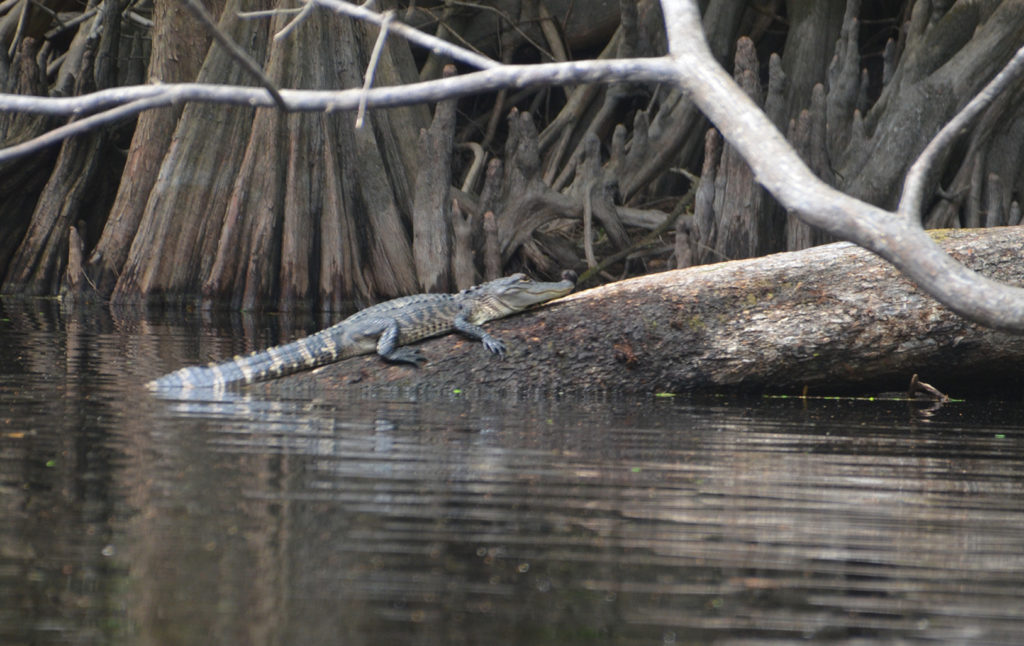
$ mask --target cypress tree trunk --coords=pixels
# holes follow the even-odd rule
[[[98,295],[105,298],[109,296],[129,254],[130,246],[138,230],[148,197],[156,183],[162,160],[168,150],[182,107],[170,107],[143,112],[139,117],[123,172],[124,181],[120,182],[115,200],[99,239],[88,260],[85,270]],[[209,38],[180,2],[154,2],[154,25],[148,78],[163,83],[189,82],[195,79],[209,44]]]
[[[28,160],[13,160],[0,165],[0,238],[0,292],[21,293],[24,286],[12,284],[7,288],[7,270],[14,254],[21,244],[32,220],[36,203],[50,174],[58,151],[51,148],[42,154],[33,156]],[[18,45],[4,81],[4,91],[21,94],[46,96],[47,91],[46,79],[35,62],[40,43],[35,38],[25,38]],[[42,115],[22,113],[0,113],[0,136],[6,142],[17,143],[37,136],[54,126],[55,119]]]
[[[227,302],[247,310],[270,306],[285,310],[311,306],[337,307],[353,299],[365,300],[417,291],[408,230],[412,202],[407,170],[415,165],[414,133],[426,114],[422,107],[368,114],[364,128],[354,129],[352,114],[285,114],[273,108],[255,110],[190,104],[182,113],[153,188],[145,198],[140,225],[113,293],[113,302],[178,301],[201,296],[208,303]],[[232,0],[223,10],[220,26],[235,42],[248,44],[249,52],[277,85],[311,89],[357,87],[374,37],[366,27],[322,11],[297,26],[286,38],[275,41],[270,37],[287,24],[288,15],[270,20],[240,20],[236,14],[244,7]],[[220,47],[212,46],[198,75],[201,82],[248,84],[253,82]],[[413,68],[401,46],[388,46],[377,73],[381,82],[402,82]],[[261,8],[274,8],[278,3],[266,2]]]
[[[141,221],[112,294],[113,303],[140,303],[149,297],[178,300],[195,295],[196,286],[212,265],[219,231],[237,174],[242,164],[243,147],[252,130],[254,112],[251,108],[190,104],[183,110],[168,148],[162,158],[156,181],[149,192],[127,208],[141,210]],[[269,36],[266,23],[238,20],[235,13],[242,8],[239,0],[229,0],[223,12],[220,27],[237,42],[249,44],[251,55],[260,60],[268,45]],[[198,76],[198,82],[252,84],[252,80],[221,47],[210,47]],[[276,146],[265,150],[269,155],[279,150]],[[267,3],[254,8],[271,8]]]
[[[68,251],[69,229],[91,209],[89,202],[97,197],[95,182],[100,173],[103,159],[109,157],[109,131],[99,130],[66,141],[62,144],[53,169],[36,202],[27,230],[9,263],[0,292],[36,295],[57,294],[63,279]],[[119,23],[120,3],[111,1],[101,4],[99,13],[91,20],[101,22],[99,30],[79,30],[76,38],[82,41],[82,52],[74,89],[75,94],[83,94],[111,85],[115,79],[111,67],[115,64],[120,36]]]

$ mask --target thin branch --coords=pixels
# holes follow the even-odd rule
[[[495,14],[511,28],[525,42],[552,61],[558,60],[555,55],[544,47],[542,43],[535,41],[518,23],[518,21],[505,11],[487,4],[474,1],[470,2],[461,0],[448,0],[452,5],[465,7],[482,12],[490,12]]]
[[[314,2],[306,2],[296,16],[291,19],[283,28],[274,35],[273,39],[276,41],[282,40],[293,30],[311,14],[315,6]],[[239,17],[243,16],[240,12]]]
[[[592,270],[598,265],[593,250],[593,243],[592,224],[593,216],[592,189],[596,180],[592,180],[584,189],[583,198],[583,240],[585,257],[588,268],[588,272]]]
[[[203,25],[213,38],[227,50],[232,57],[237,61],[248,71],[256,77],[281,109],[287,109],[285,102],[275,84],[265,74],[261,66],[252,59],[249,54],[220,29],[203,6],[198,0],[185,0],[185,4],[195,18]]]
[[[135,115],[147,110],[167,106],[176,102],[172,94],[163,93],[154,96],[141,98],[111,109],[80,119],[72,121],[36,137],[0,150],[0,163],[33,153],[60,142],[72,136],[85,133],[100,127]]]
[[[471,151],[473,155],[473,161],[465,175],[464,179],[461,186],[461,190],[465,192],[471,192],[475,186],[480,175],[484,168],[486,159],[486,154],[483,147],[478,142],[465,142],[455,145],[460,149],[467,149]]]
[[[384,18],[379,28],[379,33],[367,65],[367,70],[364,76],[364,81],[363,90],[357,110],[355,125],[357,129],[362,127],[366,110],[366,95],[372,86],[375,73],[383,47],[387,39],[389,27],[393,20],[394,16],[394,11],[389,11],[385,13]]]
[[[540,28],[549,45],[550,50],[550,54],[552,61],[565,61],[569,59],[567,49],[553,17],[547,7],[546,3],[540,2],[538,6]]]
[[[627,248],[621,250],[601,260],[601,262],[585,271],[577,279],[577,285],[584,286],[597,274],[604,271],[610,266],[645,248],[653,245],[665,233],[674,226],[680,217],[693,217],[692,215],[684,216],[685,211],[693,204],[700,178],[684,170],[683,172],[690,181],[690,187],[686,194],[679,198],[674,208],[668,215],[664,216],[662,221],[650,231]]]
[[[374,88],[367,93],[367,107],[401,107],[507,88],[538,87],[575,83],[597,83],[636,82],[665,83],[675,79],[677,71],[673,62],[664,57],[577,61],[524,65],[504,65],[499,68],[405,85]],[[73,115],[98,111],[138,100],[167,94],[172,95],[169,100],[206,102],[259,107],[273,107],[274,103],[261,88],[215,84],[181,83],[122,86],[73,97],[45,97],[0,93],[0,112],[19,112],[54,115]],[[306,90],[282,89],[281,94],[289,111],[353,110],[357,108],[361,88],[341,90]]]
[[[20,44],[28,12],[30,10],[31,6],[29,2],[24,2],[21,7],[19,17],[14,35],[10,43],[7,54],[8,59],[13,59],[18,46]]]
[[[905,179],[903,193],[898,208],[898,212],[909,218],[920,219],[923,199],[934,165],[943,153],[1001,93],[1024,77],[1024,46],[1022,46],[1004,68],[951,120],[936,134],[910,168]]]
[[[49,40],[54,38],[58,35],[82,23],[91,18],[98,13],[98,8],[94,7],[83,12],[74,18],[62,23],[58,21],[57,24],[44,34],[44,38]]]
[[[126,18],[137,25],[147,29],[154,29],[154,23],[151,19],[147,18],[132,10],[130,10],[125,15]]]
[[[394,21],[390,26],[391,31],[402,36],[411,42],[426,48],[439,55],[444,55],[482,70],[499,68],[501,64],[487,57],[472,52],[444,40],[418,30],[399,21]],[[313,3],[339,13],[370,22],[379,26],[384,22],[384,15],[340,0],[309,0]]]
[[[452,11],[452,6],[439,7],[442,9],[440,16],[432,7],[418,6],[416,9],[432,19],[436,24],[433,36],[445,42],[450,42],[445,39],[452,38],[451,43],[458,47],[468,50],[472,53],[484,56],[481,50],[477,48],[461,34],[459,29],[452,27],[449,22],[449,18]],[[412,2],[407,13],[411,13],[414,6]],[[421,78],[428,78],[423,73],[421,69]]]
[[[312,3],[307,3],[302,6],[304,7],[280,8],[264,10],[242,11],[237,12],[236,16],[242,19],[271,18],[275,17],[279,15],[300,14],[305,11]]]

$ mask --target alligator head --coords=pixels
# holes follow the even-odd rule
[[[572,271],[563,272],[563,280],[558,282],[537,282],[521,273],[487,282],[462,291],[458,296],[466,305],[470,312],[467,318],[471,323],[478,324],[497,319],[525,310],[533,306],[566,295],[575,288],[575,275]]]

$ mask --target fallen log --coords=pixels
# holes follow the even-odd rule
[[[438,338],[421,344],[429,363],[419,368],[389,365],[374,357],[359,357],[266,384],[267,389],[306,388],[322,391],[357,388],[395,392],[627,394],[720,390],[827,393],[905,388],[914,373],[942,389],[969,378],[1019,376],[1024,356],[1024,337],[992,330],[962,319],[926,295],[878,257],[850,243],[836,243],[800,251],[654,274],[579,292],[530,313],[488,324],[488,329],[510,347],[505,361],[491,357],[479,343],[456,335]],[[991,278],[1014,284],[1024,283],[1023,228],[936,231],[931,234],[955,259]]]

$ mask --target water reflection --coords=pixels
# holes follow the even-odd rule
[[[153,399],[140,385],[156,370],[137,364],[166,342],[144,331],[106,328],[72,337],[65,324],[15,326],[9,318],[0,357],[0,497],[5,521],[0,529],[0,643],[256,644],[661,643],[796,640],[855,640],[1016,643],[1024,627],[1024,438],[1014,405],[1002,411],[953,403],[923,421],[905,403],[659,399],[631,402],[410,400],[197,392],[176,400]]]

